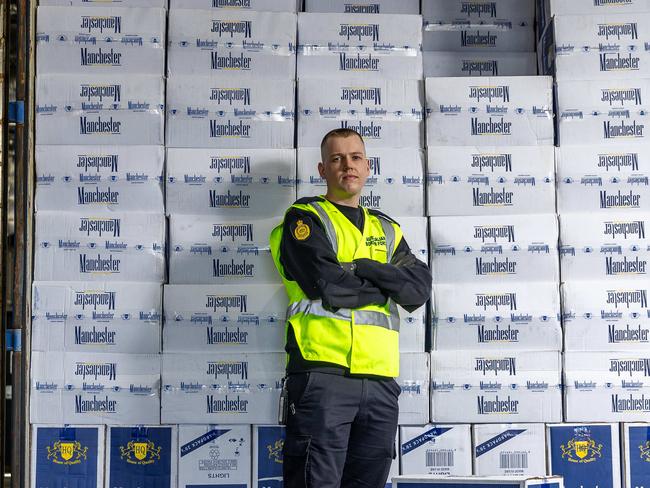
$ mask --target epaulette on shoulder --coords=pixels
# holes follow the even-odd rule
[[[310,203],[323,201],[323,198],[319,196],[312,196],[308,197],[304,197],[299,199],[294,202],[294,204],[308,204]]]
[[[368,209],[368,213],[374,216],[381,218],[395,224],[399,226],[401,224],[394,219],[382,212],[378,210],[374,209]]]

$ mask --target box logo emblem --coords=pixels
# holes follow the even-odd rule
[[[583,464],[592,462],[603,456],[602,455],[603,444],[597,444],[595,440],[591,439],[591,435],[588,429],[576,429],[574,437],[565,444],[560,445],[562,452],[562,457],[567,459],[570,462]]]
[[[126,447],[120,445],[120,453],[121,459],[124,459],[128,464],[143,465],[153,464],[156,460],[160,460],[160,455],[161,447],[156,447],[152,441],[140,442],[142,441],[129,441]]]
[[[83,447],[79,441],[66,442],[60,441],[56,441],[52,446],[48,446],[47,449],[48,454],[47,458],[56,464],[67,465],[76,465],[87,459],[88,447]]]
[[[283,454],[282,456],[284,441],[283,439],[278,439],[272,444],[267,445],[269,459],[276,463],[281,464],[283,463]]]
[[[646,441],[646,443],[639,446],[640,456],[643,461],[650,463],[650,441]]]

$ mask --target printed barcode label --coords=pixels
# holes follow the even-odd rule
[[[426,450],[426,467],[454,467],[454,452],[451,450]]]
[[[528,469],[528,452],[505,452],[500,454],[500,469]]]

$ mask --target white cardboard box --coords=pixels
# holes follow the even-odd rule
[[[557,193],[558,203],[559,214],[575,212],[581,213],[631,211],[645,212],[650,209],[650,166],[649,155],[643,145],[631,143],[625,146],[616,147],[599,145],[583,146],[565,146],[556,149],[558,185]]]
[[[31,345],[32,351],[59,351],[141,353],[152,354],[161,352],[162,292],[160,285],[152,283],[101,283],[67,282],[34,282],[32,286],[32,324]]]
[[[162,354],[162,409],[161,414],[163,423],[229,423],[233,424],[270,423],[277,422],[279,396],[286,363],[286,355],[281,353],[249,354],[223,354],[217,355],[205,354]]]
[[[331,43],[324,47],[305,47],[299,48],[297,60],[297,78],[303,80],[311,78],[318,79],[331,79],[342,78],[360,81],[395,79],[421,80],[423,76],[423,54],[415,49],[404,53],[387,51],[379,45],[375,47],[357,46],[351,45],[342,49],[338,43]]]
[[[36,169],[36,187],[35,208],[37,212],[45,210],[84,211],[111,213],[116,210],[140,211],[160,213],[164,212],[163,182],[164,150],[163,146],[82,146],[36,145],[35,151]],[[93,194],[93,190],[110,198],[84,198],[86,193]]]
[[[643,101],[650,93],[650,83],[640,79],[623,80],[578,81],[570,80],[559,82],[556,87],[558,111],[560,145],[564,146],[576,144],[628,144],[632,140],[644,143],[648,137],[647,103]]]
[[[427,164],[427,214],[432,216],[467,215],[485,216],[490,215],[555,213],[554,147],[550,146],[511,147],[440,146],[428,149]]]
[[[364,14],[328,13],[300,13],[298,17],[299,44],[301,48],[318,49],[324,49],[335,46],[343,50],[360,46],[373,47],[391,55],[412,55],[419,50],[422,42],[422,18],[418,15],[381,14],[369,16]]]
[[[566,352],[564,358],[564,382],[565,386],[564,399],[565,406],[564,415],[566,421],[581,422],[603,421],[608,422],[642,421],[647,420],[650,409],[650,354],[645,350],[624,352]]]
[[[429,354],[424,352],[418,353],[402,353],[400,356],[400,372],[399,376],[396,380],[401,388],[401,393],[399,397],[399,425],[421,425],[429,422]]]
[[[162,76],[164,72],[165,58],[165,28],[166,10],[161,8],[137,8],[97,7],[90,10],[84,7],[40,6],[37,13],[38,31],[36,35],[37,74],[56,73],[95,73],[150,74]]]
[[[37,423],[122,424],[158,424],[160,420],[160,355],[120,354],[41,352],[32,352],[30,422]]]
[[[445,476],[439,477],[423,477],[419,475],[412,476],[399,476],[393,478],[393,488],[411,487],[416,488],[421,488],[425,486],[439,486],[461,488],[475,488],[495,486],[506,488],[564,488],[563,477],[555,476],[549,476],[541,478],[537,477],[533,478],[523,477],[449,477]]]
[[[370,148],[366,154],[370,162],[370,175],[367,180],[360,198],[360,205],[370,208],[381,210],[399,221],[401,216],[417,217],[424,215],[424,159],[422,151],[416,148],[394,149],[389,148],[381,149]],[[318,175],[318,163],[321,159],[320,149],[316,147],[298,149],[298,169],[297,173],[298,183],[298,198],[321,195],[327,193],[327,182]]]
[[[356,120],[361,119],[397,120],[401,117],[411,116],[415,112],[422,112],[423,100],[423,87],[421,82],[417,80],[379,80],[363,83],[342,77],[324,83],[320,80],[310,79],[298,81],[298,109],[301,116],[308,120],[312,117],[318,117],[337,120],[348,119]]]
[[[472,462],[470,425],[464,424],[458,425],[429,424],[422,426],[400,426],[400,472],[405,475],[467,476],[472,474]]]
[[[311,79],[301,80],[298,85],[298,147],[319,147],[323,135],[335,128],[353,128],[363,137],[368,148],[410,147],[421,147],[423,140],[422,83],[417,80],[379,80],[363,83],[358,79],[347,80],[343,78],[325,84],[320,80]]]
[[[650,474],[647,461],[650,436],[650,425],[646,423],[638,423],[630,424],[626,423],[621,426],[623,439],[622,443],[623,455],[623,486],[626,488],[633,488],[636,486],[647,486],[650,481]]]
[[[72,485],[81,488],[95,488],[104,486],[104,452],[105,444],[104,439],[105,433],[104,426],[48,425],[31,425],[31,480],[30,487],[35,488],[47,488],[53,486],[68,486]]]
[[[285,434],[285,427],[277,425],[253,425],[253,473],[252,488],[282,488],[283,484],[283,449]]]
[[[615,280],[615,282],[596,282],[570,281],[563,283],[561,287],[563,308],[564,346],[566,351],[625,351],[645,349],[650,341],[650,310],[648,306],[648,286],[641,282]]]
[[[425,20],[434,23],[441,24],[466,23],[472,25],[498,25],[497,22],[508,22],[515,23],[526,22],[531,26],[535,18],[535,4],[533,0],[501,0],[490,2],[469,2],[462,0],[422,0],[422,15]]]
[[[208,215],[229,218],[262,218],[266,216],[282,215],[296,199],[296,152],[292,149],[230,149],[181,149],[167,148],[166,188],[167,208],[168,214],[179,214]],[[236,197],[236,203],[232,197]]]
[[[606,486],[613,488],[621,488],[619,429],[617,424],[557,424],[547,426],[547,447],[548,471],[564,478],[565,486],[570,487],[596,488]]]
[[[595,112],[606,114],[612,111],[628,111],[632,114],[637,114],[641,110],[647,110],[648,106],[647,98],[650,94],[650,80],[633,77],[623,80],[566,80],[558,82],[555,87],[558,116],[562,118],[565,114],[570,115],[581,110],[585,115]]]
[[[164,145],[164,114],[165,100],[164,81],[161,76],[151,75],[90,75],[44,74],[36,78],[36,144],[147,145]]]
[[[494,351],[540,350],[553,351],[560,351],[562,346],[560,307],[560,301],[557,282],[532,282],[506,284],[498,283],[480,284],[466,283],[462,286],[454,285],[434,285],[433,294],[433,336],[432,344],[434,349],[449,352],[460,350],[483,350],[487,353]]]
[[[644,44],[648,38],[650,14],[628,13],[614,14],[603,12],[598,15],[570,15],[556,16],[545,32],[540,45],[540,68],[545,74],[554,71],[558,81],[571,80],[592,80],[641,78],[646,77],[650,71],[650,55],[645,51]]]
[[[633,45],[643,46],[643,42],[647,40],[650,33],[650,12],[623,12],[617,13],[609,12],[595,13],[591,15],[555,15],[555,41],[562,53],[567,52],[571,53],[589,50],[603,52],[623,52]]]
[[[177,456],[178,430],[177,426],[162,426],[156,425],[146,426],[138,425],[136,426],[115,426],[107,428],[106,453],[106,488],[113,488],[154,486],[162,488],[177,488]]]
[[[143,281],[162,283],[165,279],[165,217],[161,214],[129,213],[114,212],[109,216],[97,216],[100,214],[61,212],[38,212],[35,221],[35,251],[34,280],[39,281]],[[97,193],[89,196],[96,200]],[[105,193],[98,196],[103,198]]]
[[[617,212],[605,215],[596,213],[586,214],[565,214],[560,217],[560,267],[563,281],[584,280],[590,281],[599,280],[616,280],[625,279],[647,281],[648,263],[650,256],[650,238],[646,237],[645,229],[648,223],[643,213]],[[620,195],[611,198],[634,199],[627,195]]]
[[[274,265],[269,246],[269,237],[273,228],[282,222],[280,217],[257,220],[242,219],[238,220],[201,216],[173,215],[170,219],[170,261],[169,268],[171,284],[238,284],[251,283],[264,284],[281,283],[281,278]]]
[[[533,24],[523,21],[516,23],[509,21],[496,21],[487,25],[473,25],[466,21],[450,24],[442,24],[434,23],[425,20],[422,46],[424,51],[479,51],[484,50],[494,52],[508,52],[512,51],[525,52],[534,52],[535,40]]]
[[[214,147],[253,148],[257,147],[292,148],[294,143],[294,115],[295,85],[291,79],[279,80],[273,82],[248,80],[222,80],[210,78],[206,76],[181,76],[175,75],[168,79],[167,143],[168,147]]]
[[[236,352],[283,352],[285,339],[285,319],[288,300],[283,285],[165,285],[165,325],[163,338],[164,352],[209,352],[213,353]]]
[[[545,432],[544,424],[477,424],[472,426],[473,450],[473,461],[474,473],[479,476],[544,476],[546,472],[546,455]]]
[[[427,146],[492,146],[553,145],[553,123],[551,77],[503,77],[465,77],[427,78],[425,86],[427,114]]]
[[[553,214],[468,217],[430,217],[430,244],[432,251],[432,273],[436,283],[483,282],[491,281],[509,282],[559,281],[559,272],[557,247],[558,235],[558,226],[557,217]]]
[[[420,6],[418,0],[402,0],[398,2],[390,0],[356,0],[353,4],[346,0],[305,0],[305,12],[332,13],[361,14],[420,14]]]
[[[218,486],[251,488],[251,427],[247,425],[220,425],[179,425],[178,430],[178,488],[189,488],[197,486]]]
[[[296,12],[297,6],[296,0],[170,0],[170,9],[201,9],[206,10],[211,9],[216,12],[232,10],[255,11],[290,12]]]
[[[493,352],[471,351],[461,354],[453,351],[435,351],[431,353],[432,405],[432,421],[440,422],[502,423],[506,421],[517,422],[548,422],[559,421],[562,417],[561,378],[561,357],[558,351],[497,351]]]
[[[205,10],[171,9],[169,16],[168,76],[183,75],[224,76],[228,78],[249,78],[256,75],[263,76],[265,80],[275,79],[295,79],[296,28],[297,22],[295,13],[257,12],[242,10],[220,9]]]
[[[426,52],[422,53],[423,61],[423,73],[425,78],[431,77],[492,76],[533,76],[537,74],[537,61],[534,53],[506,52],[501,53],[461,52],[447,51],[449,52]]]
[[[556,147],[556,153],[557,173],[560,180],[567,177],[573,178],[587,174],[609,175],[625,177],[632,174],[640,173],[645,174],[650,173],[650,152],[647,145],[631,142],[623,148],[614,147],[598,144]]]

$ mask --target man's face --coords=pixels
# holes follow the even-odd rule
[[[318,166],[320,176],[327,181],[328,192],[343,197],[348,197],[360,194],[370,173],[370,163],[365,154],[364,145],[358,137],[352,135],[347,137],[331,137],[327,140],[322,152],[322,161]]]

